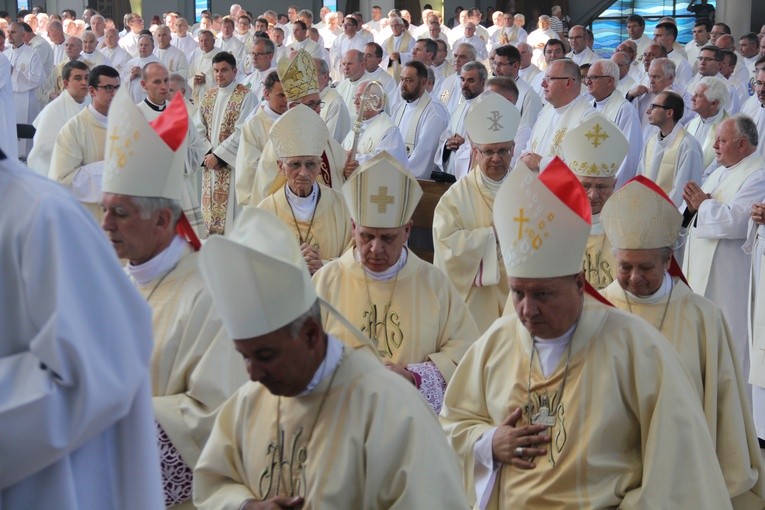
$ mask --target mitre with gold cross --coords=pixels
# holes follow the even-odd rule
[[[522,278],[549,278],[576,274],[582,271],[582,261],[591,226],[591,211],[587,194],[577,178],[560,158],[556,157],[541,173],[535,174],[522,163],[518,164],[505,180],[496,195],[493,214],[495,226],[508,276]]]
[[[383,151],[360,166],[343,186],[342,191],[352,219],[357,225],[374,228],[397,228],[406,225],[411,218],[423,192],[417,180],[387,152]]]
[[[562,144],[562,157],[571,170],[576,174],[583,177],[613,177],[616,173],[627,154],[629,147],[627,139],[618,127],[600,113],[596,113],[574,129],[567,132]]]

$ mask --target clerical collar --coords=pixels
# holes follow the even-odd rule
[[[265,114],[267,115],[270,120],[275,121],[281,116],[277,113],[273,111],[270,107],[267,102],[263,101],[265,102],[261,103],[263,109]]]
[[[573,106],[581,96],[577,96],[576,98],[569,103],[560,107],[556,108],[554,108],[554,112],[559,115],[561,115],[565,114],[567,110]]]
[[[93,115],[98,123],[104,128],[108,127],[107,126],[107,117],[98,112],[92,104],[91,104],[89,105],[88,106],[89,110]]]
[[[704,124],[710,124],[721,118],[724,113],[724,112],[723,108],[720,108],[716,115],[715,114],[706,118],[699,117],[703,125]]]
[[[164,104],[160,105],[154,103],[147,98],[145,98],[144,101],[151,109],[155,111],[160,112],[164,111],[166,107],[166,101]]]
[[[596,100],[595,99],[596,108],[600,108],[601,109],[605,107],[608,101],[613,93],[612,94],[601,100],[600,101]]]
[[[553,372],[559,363],[561,358],[566,351],[570,343],[578,323],[575,324],[561,336],[553,339],[542,339],[537,337],[533,337],[534,346],[533,347],[539,354],[540,365],[544,376],[547,377]]]
[[[424,95],[424,94],[420,96],[420,97],[410,101],[405,101],[405,106],[408,108],[415,108],[418,104]]]
[[[152,281],[169,273],[177,264],[186,249],[187,244],[184,239],[176,235],[168,246],[164,250],[148,261],[142,264],[137,265],[133,265],[129,263],[126,267],[126,271],[131,278],[140,286],[146,285]]]
[[[669,146],[673,142],[682,126],[679,121],[673,128],[671,132],[665,136],[662,133],[660,128],[657,134],[660,146],[665,147]]]
[[[330,377],[342,360],[343,350],[343,343],[331,334],[327,334],[327,347],[324,359],[317,369],[307,387],[296,397],[304,396],[311,393],[325,378]]]
[[[286,193],[286,197],[289,203],[292,207],[293,212],[297,220],[302,221],[308,221],[313,215],[318,199],[318,183],[314,182],[311,193],[305,197],[301,197],[297,195],[290,189],[288,184],[285,184]]]
[[[384,281],[392,279],[405,265],[408,257],[407,249],[404,247],[398,260],[398,261],[385,271],[379,272],[375,272],[368,269],[362,263],[362,267],[368,277],[376,281]],[[354,248],[354,257],[357,262],[362,262],[357,248]]]
[[[665,271],[662,283],[658,289],[653,294],[646,296],[637,296],[626,290],[624,291],[628,298],[638,304],[654,304],[664,299],[670,292],[673,283],[671,275]]]
[[[604,229],[600,217],[600,213],[596,214],[591,214],[591,228],[590,235],[599,235],[604,234]]]
[[[224,86],[219,86],[220,91],[230,92],[234,90],[234,89],[238,84],[236,80],[234,79],[228,85]]]
[[[496,193],[509,174],[509,170],[500,181],[496,181],[485,175],[480,169],[476,169],[478,176],[481,181],[482,185],[495,195]]]
[[[81,52],[81,56],[83,56],[87,59],[92,57],[95,53],[95,51],[91,53]]]

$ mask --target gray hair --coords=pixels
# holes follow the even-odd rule
[[[329,67],[327,63],[324,59],[313,59],[316,64],[317,68],[317,72],[320,74],[329,74]]]
[[[620,78],[620,74],[619,67],[616,62],[609,59],[601,59],[592,64],[593,66],[597,65],[600,66],[602,74],[612,77],[617,84]]]
[[[461,43],[457,45],[456,45],[454,49],[456,50],[458,48],[464,49],[468,52],[469,56],[469,61],[475,61],[477,57],[477,54],[476,49],[472,44],[468,43]]]
[[[486,81],[488,77],[488,72],[486,68],[483,63],[476,61],[472,61],[466,63],[462,68],[462,72],[475,70],[478,71],[479,77],[482,82]]]
[[[757,127],[753,120],[749,116],[742,114],[738,114],[730,118],[734,121],[734,125],[739,136],[748,140],[752,147],[757,147],[758,143],[758,136]]]
[[[730,95],[724,81],[719,78],[712,76],[705,76],[698,81],[697,88],[700,86],[706,86],[703,94],[708,101],[716,101],[721,108],[728,108],[730,101]]]
[[[676,67],[674,63],[668,58],[657,58],[652,61],[650,65],[653,66],[655,65],[660,67],[665,77],[670,77],[674,79],[676,75]]]
[[[427,82],[435,84],[436,79],[434,70],[433,70],[432,66],[427,66]],[[464,66],[463,69],[464,71]]]
[[[305,313],[302,314],[285,326],[290,337],[294,338],[298,335],[305,324],[310,319],[314,319],[317,323],[321,324],[321,310],[318,298]]]
[[[182,212],[182,209],[179,201],[162,197],[148,197],[130,196],[133,202],[139,212],[141,219],[149,219],[152,214],[162,209],[169,209],[171,212],[173,226],[178,220]]]

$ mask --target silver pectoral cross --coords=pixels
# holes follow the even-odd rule
[[[549,403],[547,398],[543,397],[540,403],[540,409],[538,413],[532,416],[532,424],[537,425],[541,424],[550,427],[554,426],[556,422],[556,419],[554,415],[551,415],[549,407]]]

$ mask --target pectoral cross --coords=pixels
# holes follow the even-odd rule
[[[550,427],[554,426],[556,422],[556,417],[550,414],[549,403],[548,399],[546,397],[542,397],[540,404],[540,409],[538,413],[532,416],[532,424],[537,425],[541,424]]]

